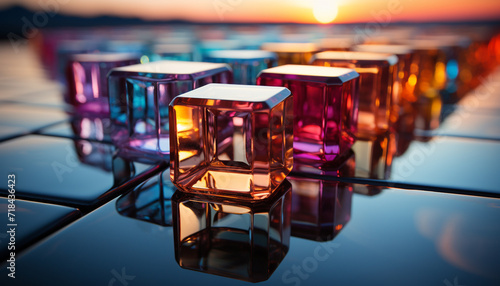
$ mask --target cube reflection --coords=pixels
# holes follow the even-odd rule
[[[328,241],[335,238],[350,220],[353,189],[353,184],[331,180],[324,180],[314,179],[296,176],[292,176],[287,178],[292,185],[292,236],[318,241]],[[353,177],[355,170],[355,156],[351,152],[352,155],[339,164],[335,172],[329,172],[328,175],[338,177]]]
[[[245,202],[192,195],[176,191],[172,199],[172,204],[174,217],[175,255],[177,261],[182,268],[253,282],[265,281],[269,278],[288,252],[291,228],[291,184],[285,180],[274,194],[267,199],[254,202]]]

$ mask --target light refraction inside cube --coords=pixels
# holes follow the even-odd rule
[[[225,199],[223,202],[205,197],[199,197],[195,195],[176,192],[172,199],[172,205],[174,217],[174,231],[175,253],[176,260],[182,268],[253,282],[265,281],[269,278],[288,252],[291,229],[291,185],[286,179],[271,198],[254,202],[244,202]]]
[[[359,85],[359,117],[357,137],[363,137],[387,131],[391,124],[390,118],[392,109],[393,99],[392,101],[393,84],[396,74],[398,58],[394,55],[388,54],[356,52],[341,52],[332,51],[328,52],[322,52],[315,55],[312,60],[313,65],[332,67],[341,67],[354,69],[360,74]]]
[[[288,89],[280,87],[267,87],[240,85],[211,84],[176,97],[170,104],[171,164],[171,179],[183,191],[249,199],[261,199],[269,196],[284,179],[291,170],[293,165],[292,147],[293,141],[293,99]]]
[[[350,69],[321,67],[298,65],[285,65],[265,70],[258,76],[257,85],[276,86],[283,86],[289,88],[294,96],[294,140],[293,145],[295,162],[301,162],[313,165],[317,167],[325,167],[339,155],[349,150],[355,139],[354,135],[357,129],[358,101],[357,81],[358,75],[355,71]]]
[[[110,114],[112,126],[111,138],[122,154],[132,157],[142,157],[147,156],[159,159],[168,159],[169,149],[169,104],[174,97],[178,95],[209,83],[232,83],[232,76],[230,68],[224,64],[177,61],[159,61],[146,64],[130,66],[114,69],[109,73]]]

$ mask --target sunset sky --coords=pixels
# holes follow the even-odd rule
[[[419,22],[428,21],[500,20],[500,0],[477,0],[473,1],[453,0],[307,0],[182,0],[178,1],[162,0],[2,0],[0,4],[0,9],[16,4],[20,4],[33,10],[40,10],[47,3],[58,3],[48,9],[56,9],[59,13],[82,16],[115,15],[135,17],[154,20],[165,20],[178,19],[202,22],[284,22],[313,23],[324,22],[343,23],[381,21],[415,21]]]

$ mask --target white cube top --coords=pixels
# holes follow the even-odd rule
[[[155,62],[126,66],[113,69],[113,71],[126,72],[152,73],[157,74],[186,74],[184,75],[197,74],[203,72],[217,70],[223,71],[224,69],[229,70],[231,69],[225,64],[217,63],[178,61],[157,61]]]
[[[281,78],[289,80],[320,82],[330,84],[340,85],[359,76],[359,74],[353,69],[332,67],[301,65],[283,65],[281,66],[275,67],[264,70],[259,74],[259,77],[264,77]]]

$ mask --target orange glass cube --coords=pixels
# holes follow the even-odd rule
[[[315,44],[311,43],[290,43],[283,42],[279,43],[264,43],[261,47],[261,49],[267,51],[276,53],[278,57],[278,65],[293,64],[308,64],[313,55],[318,52],[318,48]]]
[[[322,52],[315,55],[312,60],[313,65],[332,67],[342,67],[355,69],[359,74],[359,106],[358,129],[357,137],[364,137],[385,132],[391,127],[390,120],[393,101],[392,97],[393,87],[393,83],[395,79],[398,59],[395,55],[375,53],[351,52],[341,52],[331,51],[329,52]]]
[[[416,102],[416,95],[414,91],[417,79],[417,74],[418,68],[411,65],[416,65],[414,52],[411,46],[407,45],[394,45],[358,45],[353,48],[353,50],[361,52],[393,54],[398,57],[398,66],[396,79],[394,82],[393,94],[396,104],[400,105],[407,102]]]
[[[217,84],[210,84],[178,96],[170,104],[170,121],[171,180],[181,191],[245,199],[262,199],[268,197],[279,185],[291,171],[293,164],[293,100],[289,90],[281,87]]]
[[[326,38],[320,39],[317,43],[319,50],[324,51],[349,51],[355,44],[355,42],[354,37],[348,36],[344,37],[340,37]]]
[[[417,96],[424,94],[430,93],[430,94],[434,93],[445,88],[447,83],[447,74],[446,70],[447,62],[447,56],[450,52],[450,47],[449,47],[441,41],[437,39],[432,40],[430,39],[413,39],[403,42],[409,45],[415,50],[415,67],[417,75],[417,79],[415,89]]]

